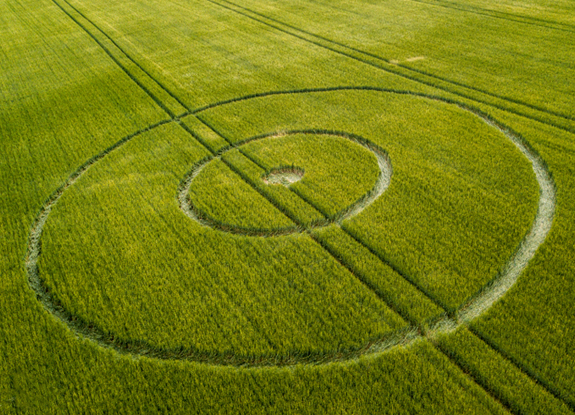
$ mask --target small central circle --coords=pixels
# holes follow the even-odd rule
[[[275,168],[262,177],[262,181],[266,184],[271,185],[282,185],[288,187],[292,184],[297,182],[302,179],[305,173],[304,169],[294,166],[288,166],[286,167],[281,167]]]

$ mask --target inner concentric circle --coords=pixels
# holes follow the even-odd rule
[[[78,168],[44,205],[30,232],[26,266],[30,285],[44,308],[80,336],[121,353],[152,356],[163,359],[184,359],[214,364],[255,366],[348,360],[422,338],[421,329],[446,332],[484,312],[513,285],[549,232],[555,208],[555,187],[542,159],[517,134],[478,110],[437,97],[363,88],[275,94],[218,104],[196,111],[200,117],[165,122],[127,137]],[[394,184],[374,198],[361,216],[356,210],[366,206],[352,204],[331,214],[332,223],[295,231],[285,238],[248,238],[229,232],[215,231],[181,214],[182,196],[200,167],[245,151],[249,142],[301,134],[355,140],[377,160],[371,143],[393,162]],[[212,125],[221,137],[202,136],[201,125],[191,135],[179,123]]]
[[[380,147],[358,135],[342,132],[331,131],[300,130],[277,133],[265,134],[254,138],[248,139],[227,148],[216,155],[208,158],[195,165],[182,182],[178,194],[179,203],[181,208],[188,217],[201,224],[224,232],[249,236],[262,236],[269,237],[285,235],[328,226],[335,223],[340,223],[345,220],[354,217],[371,204],[383,194],[390,184],[392,173],[392,167],[388,154]],[[226,158],[226,154],[232,151],[237,151],[245,157],[250,157],[241,149],[247,145],[263,140],[270,141],[269,145],[273,145],[273,139],[291,137],[289,136],[306,135],[322,139],[329,138],[339,138],[359,146],[364,150],[372,154],[377,165],[377,175],[371,188],[352,203],[331,214],[324,212],[300,195],[305,203],[321,213],[321,219],[303,221],[284,208],[265,188],[271,184],[266,178],[274,172],[283,172],[294,175],[296,179],[292,182],[298,182],[304,175],[303,169],[293,166],[285,166],[275,167],[261,176],[260,180],[252,180],[248,177],[242,177],[265,199],[291,221],[289,226],[266,226],[253,227],[239,226],[230,221],[218,220],[206,213],[194,203],[189,193],[192,186],[205,169],[212,163],[221,161],[234,171],[234,167]],[[260,217],[264,213],[259,211],[253,213]],[[217,203],[222,203],[220,198]],[[258,205],[258,210],[263,208]],[[253,157],[250,161],[254,163]]]

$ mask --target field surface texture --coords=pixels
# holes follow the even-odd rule
[[[209,413],[236,414],[575,414],[575,63],[575,3],[567,0],[388,0],[128,0],[4,0],[0,10],[0,414]]]

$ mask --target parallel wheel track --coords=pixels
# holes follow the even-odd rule
[[[421,70],[403,65],[392,65],[390,60],[369,52],[364,51],[299,28],[227,0],[204,0],[236,13],[281,32],[317,46],[392,74],[468,99],[546,124],[575,134],[575,128],[568,128],[554,124],[539,117],[535,117],[508,107],[504,107],[470,95],[452,90],[446,87],[417,77],[412,74],[418,74],[459,87],[528,108],[543,113],[573,122],[573,117],[546,109],[541,107],[508,97],[497,94]],[[336,49],[336,46],[363,56],[364,58]],[[379,61],[387,66],[374,63],[369,58]],[[318,40],[308,39],[308,35]],[[401,71],[392,67],[397,66]],[[321,43],[325,42],[333,46]]]

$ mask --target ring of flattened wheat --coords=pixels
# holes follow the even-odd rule
[[[357,349],[346,352],[327,352],[323,355],[306,357],[288,356],[277,356],[245,357],[231,355],[219,356],[199,354],[192,350],[163,351],[151,348],[143,342],[118,341],[114,336],[105,334],[91,324],[70,313],[53,295],[41,279],[37,261],[41,253],[41,241],[42,231],[52,209],[66,190],[76,182],[78,178],[92,166],[127,142],[147,131],[177,120],[173,119],[156,124],[126,137],[82,165],[49,197],[40,210],[30,230],[25,261],[25,266],[29,284],[37,298],[46,310],[80,337],[87,338],[100,346],[113,349],[123,355],[142,355],[162,359],[181,359],[213,364],[249,367],[260,366],[282,366],[303,363],[321,364],[337,361],[348,361],[361,356],[378,354],[401,344],[405,345],[435,334],[449,332],[479,316],[487,310],[513,286],[549,233],[554,218],[556,194],[554,183],[545,163],[521,136],[483,112],[465,104],[434,96],[404,91],[387,90],[369,87],[341,87],[328,90],[366,90],[385,93],[416,96],[456,106],[472,114],[503,133],[531,163],[540,191],[537,213],[529,231],[520,242],[516,251],[508,260],[499,275],[487,284],[481,292],[457,310],[456,316],[446,316],[438,320],[424,335],[418,328],[413,327],[371,342]],[[388,185],[391,174],[391,166],[385,152],[367,143],[360,137],[337,132],[344,137],[358,142],[376,155],[380,169],[380,179],[368,197],[378,198]],[[316,90],[273,92],[240,98],[204,107],[207,109],[233,102],[265,96],[284,94],[303,94],[327,91],[325,88]],[[181,202],[189,185],[203,165],[198,165],[183,179],[178,198]],[[352,205],[339,220],[357,214]],[[189,206],[181,206],[186,211],[194,210]],[[202,164],[210,162],[213,157]]]

